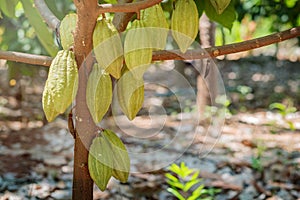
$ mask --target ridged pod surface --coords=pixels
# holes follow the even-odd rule
[[[112,171],[113,161],[112,156],[111,147],[108,140],[105,137],[101,136],[97,136],[93,141],[90,147],[88,159],[88,167],[90,175],[93,180],[100,190],[104,191],[105,190],[109,180],[110,179],[112,175]]]
[[[178,0],[175,5],[175,9],[173,11],[171,22],[171,24],[172,34],[182,53],[185,53],[195,39],[197,35],[199,26],[199,20],[197,7],[194,1],[195,0]]]
[[[143,17],[142,15],[144,21],[145,27],[148,27],[149,29],[148,31],[150,35],[149,38],[151,41],[151,46],[155,49],[161,50],[165,48],[169,29],[169,25],[167,21],[162,8],[160,4],[157,4],[144,10],[143,15]]]
[[[127,67],[133,74],[136,78],[142,78],[144,73],[148,68],[149,67],[152,60],[152,55],[151,40],[149,39],[149,35],[142,20],[134,20],[132,24],[132,28],[127,32],[125,39],[124,46],[124,50],[125,60]]]
[[[142,106],[144,101],[144,83],[143,79],[136,79],[131,72],[132,71],[125,71],[124,73],[117,83],[117,96],[119,104],[123,113],[127,116],[129,120],[133,120]]]
[[[74,43],[74,39],[73,35],[76,27],[77,19],[77,15],[73,13],[65,16],[61,22],[60,27],[60,34],[61,44],[64,50],[68,50],[71,46],[72,47]]]
[[[96,123],[100,122],[105,114],[108,110],[112,100],[112,83],[111,78],[108,73],[107,73],[100,67],[96,64],[95,64],[89,76],[87,86],[86,97],[87,105],[94,121]]]
[[[93,37],[93,41],[94,51],[98,64],[114,77],[117,79],[119,79],[121,75],[121,70],[123,66],[123,49],[121,39],[118,33],[115,28],[111,22],[105,19],[101,19],[103,20],[98,21],[94,30]]]
[[[53,99],[51,93],[51,92],[48,88],[47,84],[46,82],[45,88],[43,93],[42,102],[43,108],[46,118],[48,121],[49,122],[53,121],[59,114],[60,113],[55,110],[54,105]]]
[[[64,113],[66,109],[70,106],[76,95],[78,86],[78,72],[77,65],[75,59],[74,52],[66,50],[62,50],[57,53],[51,64],[47,80],[45,86],[43,94],[43,108],[45,112],[47,119],[51,121],[53,120],[53,116],[57,116],[55,112],[60,113]]]
[[[210,0],[211,3],[215,9],[218,14],[222,14],[229,4],[230,4],[231,0]]]
[[[124,183],[127,182],[129,174],[130,168],[130,161],[127,150],[125,146],[118,136],[112,131],[110,130],[104,130],[102,134],[109,142],[111,146],[112,152],[111,152],[113,159],[113,167],[112,176]]]

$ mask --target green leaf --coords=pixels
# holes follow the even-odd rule
[[[203,192],[204,184],[201,184],[198,188],[197,186],[197,189],[194,190],[192,194],[187,200],[194,200],[201,196],[201,195],[205,193]]]
[[[175,182],[168,180],[167,179],[167,183],[171,186],[181,189],[185,188],[184,187],[184,185],[180,182]]]
[[[188,191],[189,189],[201,181],[202,180],[197,179],[199,180],[195,179],[197,180],[190,181],[186,183],[183,189],[184,192]]]
[[[290,130],[295,131],[296,129],[296,128],[293,122],[291,121],[287,121],[287,122],[289,126]]]
[[[46,50],[49,54],[50,56],[54,57],[58,51],[58,47],[54,44],[54,37],[52,33],[48,28],[47,26],[38,12],[34,7],[32,0],[21,0],[24,10],[26,16],[33,27],[38,38],[42,45]]]
[[[8,17],[13,18],[15,18],[15,8],[19,0],[0,0],[0,7],[3,13],[4,14]]]
[[[198,178],[200,171],[196,171],[193,175],[190,180],[193,180],[198,179]],[[199,180],[201,180],[200,178]]]
[[[197,0],[195,1],[195,5],[196,4],[199,16],[199,19],[203,13],[204,9],[204,5],[203,1]]]
[[[179,182],[179,181],[176,177],[169,173],[167,173],[166,172],[165,177],[174,182]]]
[[[218,14],[222,14],[229,4],[230,4],[231,0],[210,0],[211,4],[213,5],[215,9]]]
[[[271,104],[270,104],[269,108],[272,109],[277,109],[281,111],[283,111],[287,108],[286,107],[284,104],[280,103],[273,103]]]
[[[205,8],[205,12],[208,17],[213,21],[215,21],[222,25],[230,30],[232,29],[233,23],[236,19],[237,14],[236,13],[234,6],[234,1],[231,1],[231,2],[228,6],[223,12],[222,14],[218,14],[214,8],[210,1],[203,1]]]
[[[297,109],[296,107],[288,107],[286,110],[286,112],[287,114],[294,113],[298,110]]]
[[[185,198],[176,190],[172,188],[169,188],[166,190],[175,196],[180,200],[185,200]]]
[[[0,14],[0,19],[4,18],[3,17],[1,11]]]
[[[177,166],[174,162],[168,169],[178,175],[180,175],[181,171],[181,170],[178,165]]]

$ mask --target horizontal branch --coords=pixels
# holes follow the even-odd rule
[[[0,59],[4,59],[5,60],[18,62],[30,64],[34,65],[49,66],[50,66],[53,58],[46,56],[36,55],[25,53],[9,51],[1,51],[0,49]]]
[[[295,27],[288,30],[281,32],[276,33],[262,37],[258,38],[237,43],[229,44],[221,46],[217,46],[203,49],[199,49],[189,50],[184,54],[177,50],[165,51],[167,50],[153,52],[153,61],[160,60],[187,60],[202,59],[212,57],[217,57],[222,55],[226,55],[256,49],[265,46],[281,42],[293,38],[300,36],[300,27]]]
[[[50,10],[44,0],[34,0],[34,4],[37,9],[42,17],[48,25],[52,30],[55,30],[60,22],[60,21]]]
[[[153,51],[153,61],[162,60],[185,60],[202,59],[212,57],[216,57],[224,55],[246,51],[255,49],[272,44],[284,41],[293,38],[300,36],[300,27],[296,27],[285,31],[254,39],[242,42],[230,44],[222,46],[212,47],[203,49],[199,49],[189,50],[184,54],[177,50],[171,50]],[[39,65],[46,66],[50,66],[52,58],[47,56],[42,56],[23,53],[16,52],[12,52],[0,51],[0,59],[26,63],[29,64]]]
[[[110,12],[121,12],[125,13],[136,12],[136,13],[143,9],[145,9],[161,2],[163,1],[161,0],[145,0],[139,2],[129,3],[119,4],[121,3],[115,4],[103,4],[99,5],[99,7],[98,11],[99,15],[103,13]]]

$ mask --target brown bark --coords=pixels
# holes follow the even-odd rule
[[[213,70],[213,64],[211,60],[210,59],[212,58],[206,58],[208,59],[203,59],[198,61],[201,67],[201,71],[197,78],[197,102],[200,115],[200,120],[204,120],[203,115],[205,111],[206,106],[210,105],[212,99],[213,101],[215,97],[216,98],[214,94],[217,90],[217,82],[215,70]],[[209,20],[207,16],[203,14],[200,19],[200,25],[199,29],[201,46],[203,48],[207,48],[215,45],[215,24]]]
[[[122,32],[126,30],[127,25],[131,19],[134,14],[135,13],[125,13],[121,12],[123,13],[115,13],[115,15],[113,19],[113,23],[116,28],[119,31],[117,32]],[[130,3],[134,0],[118,0],[118,3],[122,4],[126,3]]]
[[[88,159],[89,147],[92,141],[96,129],[96,125],[93,121],[89,112],[86,102],[86,89],[88,76],[92,66],[92,59],[89,59],[89,56],[92,51],[93,46],[92,43],[92,38],[93,32],[96,22],[98,16],[96,11],[97,5],[97,0],[74,0],[74,3],[77,9],[78,18],[76,31],[74,35],[74,51],[79,70],[79,80],[77,96],[76,95],[75,123],[76,133],[74,151],[74,161],[73,184],[73,193],[72,200],[89,200],[93,199],[93,181],[89,175],[88,166]]]

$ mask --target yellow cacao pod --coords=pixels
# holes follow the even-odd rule
[[[210,0],[211,3],[215,9],[218,14],[222,14],[226,8],[227,8],[231,1],[232,0]]]
[[[125,60],[127,67],[133,74],[138,79],[142,77],[144,73],[148,68],[149,67],[152,60],[152,53],[151,40],[149,39],[149,35],[147,31],[147,29],[145,29],[144,22],[141,20],[135,20],[132,24],[132,28],[128,31],[125,38],[124,47]]]
[[[75,31],[77,20],[77,15],[73,13],[65,16],[61,22],[60,27],[60,36],[61,44],[64,50],[67,50],[74,45],[74,39],[73,35]]]
[[[169,25],[166,19],[162,8],[160,4],[157,4],[144,10],[142,16],[145,26],[147,29],[149,35],[149,39],[151,42],[151,47],[156,50],[161,50],[165,48],[169,29]]]
[[[198,14],[197,7],[194,1],[195,0],[178,0],[175,5],[175,8],[172,15],[171,24],[172,34],[182,53],[185,53],[191,44],[192,44],[196,37],[198,32],[199,26],[199,19]]]
[[[113,167],[112,176],[124,183],[127,182],[129,174],[130,168],[130,161],[128,153],[126,148],[122,141],[120,139],[113,131],[109,130],[104,130],[102,134],[109,142],[111,146],[112,151],[111,152],[113,159]]]
[[[119,104],[123,113],[127,116],[129,120],[133,120],[142,106],[144,101],[144,83],[143,79],[136,79],[133,75],[131,71],[125,71],[117,83],[117,95]]]
[[[54,113],[49,110],[54,110],[59,113],[64,113],[66,109],[70,106],[76,95],[78,86],[78,72],[77,65],[75,59],[74,52],[66,50],[60,50],[57,54],[53,60],[50,67],[47,81],[46,82],[43,94],[43,107],[45,114],[50,113]],[[47,118],[52,119],[50,114]],[[49,107],[51,103],[52,102],[52,108]]]
[[[88,82],[87,85],[86,97],[87,105],[95,123],[96,123],[100,122],[107,111],[108,110],[112,100],[112,84],[111,77],[100,67],[96,64],[95,64],[89,76]]]
[[[46,118],[49,122],[53,121],[59,114],[60,113],[55,110],[54,105],[53,99],[51,93],[51,92],[48,88],[47,84],[46,82],[45,88],[43,92],[42,102],[43,108]]]
[[[119,79],[121,75],[121,70],[123,66],[123,49],[121,39],[118,33],[115,28],[111,22],[105,19],[101,19],[103,20],[98,21],[95,28],[93,35],[93,41],[94,51],[98,64],[114,77],[117,79]]]
[[[93,141],[90,147],[88,159],[88,167],[90,175],[93,180],[100,190],[104,191],[105,190],[109,180],[110,179],[112,175],[112,171],[113,163],[111,147],[108,140],[105,137],[101,136],[97,136]]]

